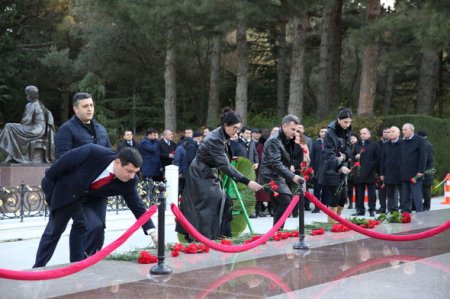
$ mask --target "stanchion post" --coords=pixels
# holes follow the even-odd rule
[[[311,246],[305,242],[305,221],[304,216],[305,218],[304,207],[304,187],[306,187],[306,181],[304,186],[300,186],[298,196],[299,194],[299,202],[298,206],[299,216],[299,242],[294,243],[293,248],[293,249],[308,250]]]
[[[25,192],[25,185],[23,181],[22,182],[20,185],[20,222],[23,222],[24,214],[24,210]]]
[[[157,190],[159,191],[158,198],[159,205],[158,210],[158,253],[157,251],[158,257],[158,261],[157,265],[152,267],[150,270],[150,275],[168,275],[172,273],[172,269],[164,264],[165,256],[165,217],[166,201],[165,194],[166,190],[166,186],[164,182],[162,182],[157,185]]]

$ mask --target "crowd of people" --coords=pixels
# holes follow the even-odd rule
[[[55,136],[56,161],[47,171],[41,184],[51,211],[49,222],[41,239],[34,267],[45,266],[52,255],[61,235],[72,217],[73,221],[70,236],[70,262],[79,261],[99,250],[103,245],[107,196],[122,195],[136,218],[146,212],[142,200],[137,193],[138,179],[164,180],[166,166],[173,164],[179,166],[180,209],[191,224],[207,238],[214,239],[231,236],[232,202],[222,187],[221,174],[226,174],[230,179],[243,184],[255,192],[255,198],[272,181],[278,186],[277,192],[256,201],[255,212],[250,218],[272,216],[274,225],[280,220],[296,191],[303,184],[312,190],[315,196],[337,214],[341,213],[347,203],[349,208],[353,208],[353,198],[355,194],[355,216],[364,216],[366,212],[365,199],[367,193],[369,216],[401,210],[407,212],[429,210],[433,177],[433,148],[424,131],[415,132],[414,126],[408,122],[402,126],[402,139],[399,128],[394,126],[385,128],[380,139],[376,141],[368,128],[362,128],[357,135],[352,130],[352,111],[344,107],[339,110],[336,118],[326,127],[320,128],[317,138],[312,139],[305,135],[305,129],[296,116],[287,114],[278,126],[265,129],[243,126],[239,114],[227,107],[222,110],[219,128],[206,127],[202,131],[186,128],[178,143],[174,141],[174,132],[168,129],[163,130],[160,138],[158,130],[154,128],[147,129],[141,141],[134,140],[132,130],[125,130],[122,139],[113,152],[106,128],[94,120],[94,101],[89,93],[76,93],[73,99],[74,116],[60,127]],[[240,156],[247,158],[252,164],[256,174],[256,180],[249,179],[232,166],[231,161]],[[157,239],[154,222],[150,219],[143,227],[145,233],[156,243]],[[178,223],[175,230],[184,235],[189,242],[192,238]],[[317,207],[311,209],[309,202],[305,202],[305,210],[314,213],[321,212]]]

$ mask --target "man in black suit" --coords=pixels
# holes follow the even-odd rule
[[[427,145],[425,140],[420,136],[414,133],[414,126],[409,123],[405,123],[402,128],[403,138],[401,151],[400,170],[402,185],[401,208],[402,212],[411,212],[413,199],[417,212],[423,212],[422,193],[422,185],[427,156]]]
[[[173,134],[171,130],[167,129],[163,131],[163,137],[159,142],[159,150],[161,165],[164,177],[165,167],[172,164],[176,149],[177,146],[175,142],[173,142]]]
[[[425,173],[422,184],[423,206],[424,211],[430,211],[431,199],[431,189],[433,185],[434,175],[433,173]],[[418,131],[417,134],[425,139],[427,146],[427,154],[426,165],[425,170],[432,170],[434,167],[434,150],[433,146],[429,140],[428,140],[426,131]]]
[[[313,142],[310,157],[311,161],[310,165],[314,171],[313,179],[314,187],[313,192],[315,197],[321,201],[324,205],[328,205],[328,195],[324,187],[319,183],[318,176],[323,165],[324,161],[321,157],[323,152],[324,146],[324,139],[327,131],[327,127],[322,127],[319,132],[319,138]],[[312,213],[318,213],[321,211],[316,206],[312,211]]]
[[[123,136],[123,140],[117,144],[117,151],[119,151],[125,147],[132,147],[137,149],[138,151],[139,149],[139,145],[133,138],[133,132],[130,130],[125,130]]]
[[[56,158],[58,159],[64,154],[72,149],[79,147],[86,144],[97,144],[111,149],[111,145],[106,128],[95,120],[94,116],[95,112],[95,104],[92,97],[89,93],[79,92],[73,96],[73,104],[74,116],[63,124],[58,130],[55,137],[55,144]],[[84,211],[90,210],[85,218],[82,211],[73,214],[73,220],[69,237],[70,261],[73,262],[81,260],[86,257],[85,252],[93,252],[94,248],[97,248],[97,240],[93,237],[97,234],[91,232],[95,231],[100,225],[94,222],[97,219],[105,219],[106,215],[107,198],[106,197],[101,200],[91,201],[85,201],[81,207]],[[96,215],[91,219],[90,215]]]
[[[401,192],[400,164],[401,148],[400,129],[394,126],[389,129],[388,137],[391,140],[386,143],[383,146],[380,162],[380,177],[385,186],[387,202],[387,211],[392,212],[398,210],[398,196]]]
[[[122,195],[127,205],[137,219],[147,210],[137,192],[137,185],[138,179],[136,175],[142,164],[142,157],[136,149],[128,147],[118,153],[110,149],[94,144],[87,144],[72,150],[60,157],[46,172],[45,176],[42,180],[42,189],[46,196],[46,200],[50,210],[49,221],[41,238],[33,268],[45,266],[52,256],[59,240],[71,218],[76,213],[82,212],[84,217],[102,217],[94,213],[88,216],[89,210],[82,209],[83,202],[101,200],[108,196]],[[100,227],[92,233],[96,233],[95,238],[98,242],[96,250],[92,252],[86,252],[86,255],[90,255],[101,249],[104,239],[104,233],[103,224],[106,219],[96,219]],[[155,242],[155,226],[151,219],[143,225],[144,232],[152,237]]]
[[[378,163],[379,159],[378,148],[376,143],[370,140],[371,134],[367,128],[360,129],[360,137],[361,139],[355,146],[354,152],[355,160],[360,162],[360,167],[359,174],[355,177],[356,189],[356,215],[365,215],[364,199],[366,186],[368,193],[368,199],[369,213],[371,217],[375,216],[376,197],[375,192],[375,174],[378,169]]]

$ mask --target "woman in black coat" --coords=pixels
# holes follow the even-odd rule
[[[229,144],[230,137],[237,133],[241,125],[241,120],[238,114],[229,108],[224,108],[221,118],[221,126],[208,134],[200,145],[187,173],[185,185],[180,206],[181,211],[187,219],[201,234],[210,239],[214,240],[224,236],[231,237],[231,201],[226,195],[221,186],[221,178],[219,175],[219,171],[227,175],[233,180],[244,184],[254,191],[260,190],[262,186],[254,181],[251,181],[245,177],[230,164],[230,160],[232,156]],[[182,226],[177,223],[176,231],[185,235],[190,240]]]
[[[324,186],[330,197],[329,208],[340,215],[345,204],[347,195],[346,186],[346,176],[352,171],[345,165],[351,157],[352,152],[349,140],[351,135],[351,130],[352,114],[351,109],[343,108],[338,111],[337,119],[328,124],[327,133],[324,140],[324,147],[322,159],[324,159],[323,166],[319,175],[319,183]],[[329,216],[328,221],[332,223],[332,219]]]

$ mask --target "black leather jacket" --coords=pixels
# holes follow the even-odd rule
[[[294,140],[288,140],[281,129],[279,131],[265,142],[260,166],[259,179],[260,184],[265,184],[273,180],[279,187],[277,192],[292,195],[291,191],[288,184],[293,184],[294,173],[290,171],[291,161],[294,149]]]
[[[344,177],[339,171],[345,165],[352,153],[351,147],[349,142],[351,134],[351,127],[344,130],[338,125],[336,120],[333,120],[328,126],[326,135],[324,139],[324,149],[322,155],[323,163],[323,167],[320,172],[319,177],[319,183],[325,186],[338,186],[340,182]],[[340,161],[338,158],[341,154],[345,154],[346,157],[344,161]]]

